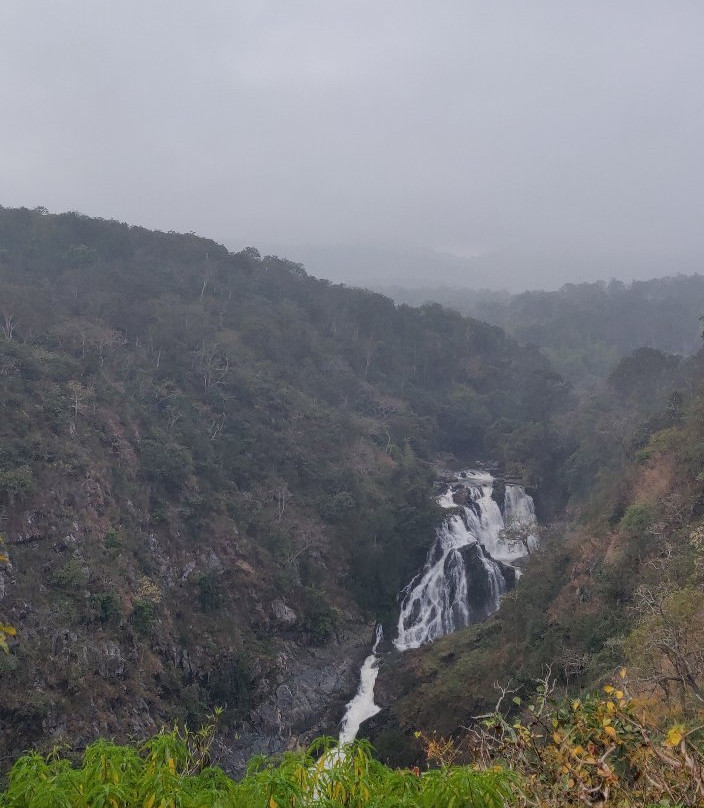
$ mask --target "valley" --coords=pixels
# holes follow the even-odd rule
[[[0,748],[6,771],[24,749],[66,742],[79,751],[99,738],[145,738],[176,721],[195,728],[220,714],[211,752],[226,771],[240,775],[255,754],[277,755],[305,747],[321,735],[370,738],[380,761],[392,766],[424,765],[423,739],[438,734],[455,742],[496,704],[496,683],[510,683],[517,695],[508,710],[517,720],[533,683],[549,669],[556,691],[570,697],[599,686],[624,665],[640,699],[661,693],[661,726],[695,720],[704,670],[698,650],[704,613],[699,591],[704,474],[701,412],[702,352],[679,357],[657,348],[619,348],[608,372],[566,381],[551,366],[549,346],[524,343],[496,327],[431,303],[414,308],[371,292],[314,279],[299,265],[249,249],[237,254],[197,236],[157,232],[74,214],[4,208],[0,210],[0,409],[0,526],[8,558],[1,572],[2,621],[13,629],[1,666]],[[686,636],[674,630],[678,615],[686,615]]]

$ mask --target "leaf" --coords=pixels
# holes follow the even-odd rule
[[[668,730],[664,743],[666,746],[673,747],[678,746],[681,742],[684,736],[683,731],[683,727],[680,725],[675,725]]]
[[[609,725],[608,725],[604,727],[604,731],[607,735],[613,739],[617,739],[618,735],[616,730],[613,726]]]
[[[604,692],[608,694],[614,692],[614,687],[610,685],[605,685],[603,688]]]
[[[626,677],[627,673],[627,672],[625,668],[621,668],[619,671],[619,674],[620,678],[624,679]]]
[[[522,704],[522,701],[520,697],[518,696],[513,696],[512,701],[515,704],[519,706]]]
[[[146,799],[145,800],[143,808],[153,808],[156,799],[156,795],[154,792],[151,796]]]

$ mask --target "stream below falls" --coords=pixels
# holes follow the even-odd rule
[[[399,594],[400,609],[394,646],[400,651],[417,648],[442,636],[486,619],[499,608],[501,596],[514,587],[521,573],[514,564],[537,545],[537,538],[530,531],[537,524],[533,500],[520,485],[506,484],[501,503],[494,498],[494,477],[485,471],[468,470],[458,473],[438,499],[440,506],[454,510],[438,528],[423,568]],[[347,705],[340,727],[339,745],[349,744],[356,738],[361,724],[381,710],[374,702],[374,691],[380,659],[378,649],[383,636],[380,624],[376,629],[372,651],[362,665],[357,693]],[[508,528],[511,539],[503,533]]]

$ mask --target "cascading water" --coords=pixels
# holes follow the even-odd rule
[[[395,647],[401,651],[418,647],[441,636],[485,619],[499,608],[501,596],[514,585],[521,572],[510,563],[523,557],[537,545],[537,538],[529,532],[536,523],[533,500],[520,485],[505,484],[503,511],[493,497],[494,478],[486,472],[468,471],[457,475],[456,480],[437,500],[442,507],[455,510],[438,529],[423,569],[403,590]],[[377,677],[379,660],[377,652],[382,630],[378,626],[374,647],[362,666],[358,691],[348,705],[341,725],[340,744],[350,743],[356,736],[361,723],[381,709],[374,702],[374,685]]]
[[[526,547],[519,541],[507,539],[502,535],[506,526],[519,523],[527,528],[535,524],[535,513],[532,499],[519,485],[505,485],[503,514],[493,495],[493,478],[484,472],[463,472],[458,479],[437,501],[445,508],[459,508],[459,512],[449,517],[439,529],[423,570],[403,591],[395,647],[400,650],[416,648],[441,636],[485,619],[499,608],[500,598],[516,581],[516,570],[510,563],[526,555]],[[534,546],[536,539],[530,535],[528,545]]]
[[[360,672],[360,682],[356,693],[352,700],[348,703],[345,714],[342,720],[339,738],[339,745],[351,743],[355,738],[362,723],[369,718],[379,712],[380,708],[374,702],[374,687],[378,673],[379,659],[376,652],[383,636],[382,625],[376,625],[375,640],[371,654],[365,659]]]

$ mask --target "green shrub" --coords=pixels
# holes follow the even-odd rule
[[[121,614],[120,602],[116,595],[111,592],[103,592],[95,596],[95,603],[97,611],[98,620],[102,623],[106,623],[116,621],[120,618]]]
[[[78,767],[55,753],[46,758],[36,753],[26,754],[15,763],[9,775],[7,789],[0,796],[1,808],[39,808],[43,806],[79,808],[166,808],[173,805],[183,808],[299,808],[306,805],[322,805],[332,808],[503,808],[518,798],[517,777],[498,765],[485,770],[472,766],[445,766],[425,772],[390,769],[372,758],[369,743],[358,742],[339,753],[328,740],[319,740],[306,751],[286,754],[279,759],[259,757],[252,760],[243,779],[235,783],[218,768],[209,765],[209,747],[212,740],[212,726],[193,734],[185,729],[161,733],[140,746],[120,746],[102,739],[88,746]]]
[[[9,504],[14,504],[16,500],[21,499],[27,496],[33,491],[34,485],[34,480],[31,468],[27,464],[11,470],[0,472],[0,498],[4,498]]]
[[[323,644],[331,635],[339,617],[338,610],[329,604],[324,593],[320,590],[311,588],[306,590],[302,614],[301,627],[314,644]]]
[[[203,612],[213,612],[220,608],[223,599],[220,585],[215,572],[209,571],[198,576],[196,582],[198,590],[198,601]]]
[[[119,532],[116,528],[109,528],[106,532],[103,539],[104,544],[107,549],[121,549],[123,545]]]
[[[81,562],[76,559],[70,559],[51,576],[51,582],[54,587],[60,589],[65,590],[70,594],[75,594],[86,585],[88,578],[87,570],[83,566]]]
[[[622,531],[633,537],[644,535],[652,525],[654,520],[654,511],[651,505],[647,504],[636,504],[628,507],[622,517],[619,525]]]
[[[136,630],[144,634],[148,633],[156,619],[157,615],[157,606],[153,601],[147,600],[137,600],[134,604],[130,619]]]

